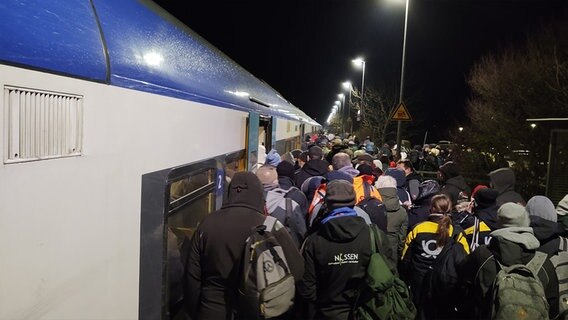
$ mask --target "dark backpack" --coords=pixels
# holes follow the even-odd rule
[[[376,249],[380,246],[377,242],[382,243],[388,241],[384,233],[371,224],[370,229],[372,254],[361,286],[358,291],[353,309],[350,316],[350,320],[372,320],[379,319],[383,320],[388,319],[393,320],[404,319],[413,320],[416,315],[416,309],[412,301],[408,288],[404,282],[395,275],[395,269],[387,262],[388,260]]]
[[[293,187],[287,190],[276,188],[267,192],[265,195],[267,211],[272,216],[278,219],[288,230],[292,238],[295,242],[298,248],[301,246],[306,232],[306,226],[302,210],[298,203],[288,197],[288,193],[297,188]]]
[[[366,181],[363,181],[364,197],[357,205],[367,213],[372,223],[376,224],[381,231],[387,232],[387,213],[386,208],[383,203],[379,200],[370,196],[369,185]]]
[[[277,317],[287,312],[292,308],[295,294],[295,282],[281,245],[273,233],[284,226],[276,218],[269,216],[265,218],[264,224],[253,228],[251,235],[247,238],[241,260],[241,276],[238,291],[238,313],[240,319],[267,319]]]
[[[425,180],[420,183],[419,186],[419,193],[416,200],[414,201],[418,201],[428,197],[431,195],[437,194],[440,190],[440,186],[438,182],[436,180],[428,179],[430,180]]]
[[[460,297],[463,293],[463,289],[460,287],[461,283],[457,271],[458,264],[465,258],[467,254],[459,242],[459,237],[464,237],[463,230],[459,227],[454,225],[452,235],[444,246],[442,250],[430,266],[424,277],[421,296],[422,298],[421,305],[428,318],[437,319],[441,318],[448,319],[459,318],[458,308],[461,302],[455,298]]]

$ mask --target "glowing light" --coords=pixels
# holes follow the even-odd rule
[[[358,66],[356,67],[361,67],[363,66],[365,62],[363,58],[359,57],[357,58],[352,60],[353,65]]]
[[[461,133],[464,129],[463,127],[459,127],[458,129]]]
[[[159,53],[155,52],[149,52],[144,55],[143,58],[146,63],[151,66],[159,66],[164,60],[163,56]]]
[[[352,86],[351,82],[350,81],[346,81],[342,83],[343,88],[347,90],[351,88]]]
[[[531,123],[530,126],[532,129],[536,128],[537,124],[536,126],[536,123]]]

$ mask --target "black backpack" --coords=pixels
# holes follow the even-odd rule
[[[383,203],[379,200],[370,196],[369,188],[369,184],[365,181],[363,181],[364,199],[359,202],[357,206],[364,210],[369,216],[371,222],[377,225],[381,231],[387,232],[387,213],[386,208]]]
[[[461,317],[458,309],[461,302],[455,297],[461,297],[464,292],[457,272],[457,265],[465,258],[467,254],[459,242],[459,238],[464,237],[463,230],[458,226],[454,226],[452,235],[432,264],[429,268],[424,277],[420,304],[428,318],[437,319],[453,319]]]

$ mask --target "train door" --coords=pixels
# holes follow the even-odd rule
[[[261,115],[250,111],[247,123],[247,137],[246,141],[247,159],[247,166],[249,171],[254,171],[258,163],[264,163],[265,155],[259,154],[261,152],[269,152],[274,145],[275,147],[276,129],[276,121],[273,121],[272,117]]]

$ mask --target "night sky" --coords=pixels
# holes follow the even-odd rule
[[[347,80],[360,88],[361,72],[352,66],[351,60],[361,55],[366,61],[365,87],[384,87],[398,96],[401,67],[404,20],[404,0],[266,0],[262,1],[226,0],[160,0],[156,2],[257,77],[264,80],[296,106],[321,123],[325,122],[338,93],[342,91],[340,83]],[[533,32],[546,22],[559,19],[568,19],[568,1],[537,0],[410,0],[408,27],[405,86],[405,101],[414,120],[408,128],[414,134],[413,141],[428,129],[430,140],[447,138],[450,131],[466,121],[465,105],[470,92],[466,82],[466,77],[473,64],[486,54],[497,52],[508,46],[521,43],[529,32]]]

